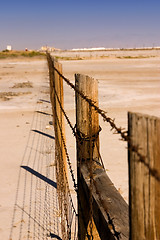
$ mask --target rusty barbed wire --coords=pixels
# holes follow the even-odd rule
[[[56,69],[54,65],[52,65],[54,69],[65,82],[77,93],[87,102],[88,102],[90,106],[94,108],[96,112],[100,114],[104,121],[105,122],[109,123],[109,124],[111,127],[111,131],[115,130],[114,131],[113,134],[119,134],[121,137],[120,141],[121,140],[128,143],[128,150],[129,150],[137,154],[138,158],[139,158],[138,161],[144,164],[148,169],[151,175],[156,178],[157,181],[160,181],[160,175],[156,169],[155,168],[151,168],[147,162],[146,161],[146,156],[142,155],[139,151],[139,146],[133,145],[132,142],[131,137],[128,136],[128,130],[124,129],[126,128],[118,127],[115,123],[115,119],[112,118],[106,115],[107,112],[97,106],[94,101],[87,96],[81,91],[68,79],[59,72],[57,68]],[[49,55],[52,61],[53,61],[50,55]]]
[[[77,186],[74,174],[73,171],[74,173],[72,166],[71,161],[69,157],[68,151],[67,150],[67,146],[66,146],[62,131],[62,129],[61,129],[59,121],[57,116],[56,115],[57,119],[57,120],[59,127],[62,139],[63,145],[65,152],[67,160],[68,165],[72,179],[74,187],[74,189],[77,193]],[[76,133],[75,129],[72,125],[67,115],[62,106],[59,98],[57,93],[55,89],[55,86],[54,88],[54,92],[58,101],[60,107],[68,123],[72,130],[74,135],[76,135]]]
[[[67,152],[67,147],[65,141],[62,131],[61,127],[60,129],[60,124],[58,118],[57,119],[57,120],[59,127],[62,140],[63,145],[65,152],[65,153],[67,160],[68,164],[72,179],[74,187],[74,189],[77,193],[77,186],[76,181],[74,175],[74,170],[73,172],[71,161],[69,157],[68,150]]]
[[[68,232],[71,228],[70,224],[72,224],[72,221],[69,225],[68,211],[69,212],[67,209],[68,209],[68,205],[66,204],[70,203],[73,210],[73,212],[77,218],[77,213],[72,199],[69,187],[68,179],[67,178],[67,174],[65,170],[64,163],[62,159],[63,159],[61,147],[61,145],[58,138],[57,139],[58,149],[60,149],[58,154],[60,154],[61,161],[58,164],[57,171],[59,166],[59,171],[58,176],[59,174],[61,178],[62,176],[62,180],[60,177],[60,182],[59,184],[61,185],[60,190],[61,188],[59,195],[60,195],[59,198],[63,197],[64,202],[62,200],[62,198],[60,202],[61,206],[60,208],[62,212],[62,202],[63,202],[64,206],[64,210],[65,218],[63,216],[63,211],[61,214],[63,222],[61,223],[63,228],[63,231],[62,231],[64,235],[66,234],[65,227],[65,222],[64,222],[66,219],[67,228],[67,235],[68,237],[70,233]],[[66,157],[69,157],[67,150],[67,149],[62,131],[61,126],[60,128],[60,124],[57,114],[56,117],[62,140],[62,143],[65,151]],[[69,199],[68,198],[68,203],[66,203],[66,198],[65,200],[66,195]],[[58,182],[57,180],[57,184],[58,186]]]
[[[56,99],[62,112],[65,117],[67,121],[67,122],[72,130],[73,135],[74,135],[79,142],[80,142],[85,139],[87,141],[91,140],[90,139],[90,136],[87,136],[82,133],[77,131],[76,126],[77,125],[73,126],[63,107],[60,99],[55,88],[54,79],[52,83],[51,84],[51,87],[54,91],[54,99]],[[74,183],[74,189],[78,195],[77,189],[77,186],[72,168],[72,167],[68,152],[64,137],[63,135],[61,126],[58,118],[57,113],[58,112],[54,111],[56,119],[58,126],[58,127],[60,131],[62,142],[65,152],[65,153],[70,171],[73,183]],[[87,225],[84,216],[82,216],[83,221],[86,232],[86,236],[89,240],[93,239],[92,232],[92,226],[93,228],[92,222],[90,226],[91,232],[91,234],[88,233]],[[94,139],[98,136],[101,129],[100,127],[98,133],[92,136],[93,140]],[[50,63],[53,69],[53,62],[50,62]],[[55,105],[55,101],[52,101],[52,104]],[[82,210],[82,207],[80,203],[79,206]],[[52,69],[52,74],[54,74],[53,71]],[[79,214],[76,214],[76,218],[78,215]],[[74,213],[76,213],[74,208]],[[73,206],[72,206],[73,208],[75,207]],[[65,231],[64,229],[63,233]],[[52,90],[51,93],[52,95]],[[63,188],[62,191],[63,193]],[[60,145],[59,147],[61,147]],[[51,77],[51,74],[50,75]]]
[[[58,195],[59,205],[61,220],[61,226],[62,238],[67,240],[71,239],[73,218],[74,218],[75,223],[77,218],[77,214],[71,194],[67,175],[66,168],[64,160],[64,156],[66,157],[68,165],[71,175],[73,183],[73,184],[75,191],[77,186],[72,167],[64,137],[62,127],[62,114],[59,119],[59,116],[57,112],[58,110],[56,102],[60,105],[59,103],[61,102],[55,88],[54,80],[56,76],[55,77],[55,72],[53,69],[53,63],[50,58],[49,60],[48,58],[49,71],[50,81],[50,92],[52,108],[53,114],[55,119],[53,120],[54,122],[55,134],[56,142],[55,146],[56,146],[55,152],[56,164],[57,191]],[[76,239],[77,235],[77,228],[75,228],[74,239]],[[61,111],[63,108],[61,105]],[[65,154],[63,157],[63,153]]]
[[[130,153],[134,153],[138,156],[138,160],[135,160],[142,163],[146,166],[149,171],[149,173],[159,181],[160,181],[160,176],[157,170],[153,168],[151,168],[147,162],[147,156],[142,155],[140,151],[142,149],[137,145],[133,145],[131,136],[128,135],[128,131],[121,127],[118,127],[115,122],[115,119],[110,118],[105,111],[98,107],[95,102],[78,89],[76,87],[73,83],[70,82],[70,80],[63,76],[54,65],[52,58],[51,60],[52,67],[65,82],[89,104],[89,106],[94,108],[96,112],[100,114],[104,121],[110,124],[111,130],[112,132],[113,130],[113,134],[118,134],[122,137],[119,139],[128,143],[128,150],[132,152]],[[73,135],[80,140],[80,138],[84,140],[85,138],[88,142],[92,136],[82,136],[81,133],[77,131],[77,130],[75,125],[74,127],[61,104],[60,100],[57,93],[55,89],[54,88],[54,92],[58,101],[60,107],[66,119],[68,124],[72,130]],[[117,240],[121,239],[121,233],[116,231],[116,229],[114,223],[114,219],[112,219],[108,213],[107,209],[106,208],[106,212],[108,219],[108,226],[110,227],[113,234]],[[90,184],[91,188],[90,190],[92,191],[93,184],[95,186],[96,192],[99,196],[100,202],[102,202],[102,205],[104,205],[100,195],[97,190],[95,185],[94,178],[92,175],[92,170],[91,168],[90,177]],[[74,175],[70,167],[70,162],[71,164],[67,150],[67,146],[65,145],[65,150],[67,158],[67,161],[69,164],[70,171],[72,178]],[[90,225],[90,231],[91,235],[87,234],[88,239],[93,239],[92,236],[92,222]],[[63,137],[64,136],[60,136],[62,137],[63,146],[65,143],[65,141]],[[75,180],[75,189],[77,192],[77,186]],[[90,198],[90,203],[94,200]],[[92,208],[91,211],[92,213]]]
[[[62,140],[63,145],[65,152],[68,164],[72,179],[74,185],[74,189],[77,194],[77,184],[75,179],[74,174],[72,167],[71,161],[68,153],[67,148],[65,141],[60,124],[57,114],[55,113],[56,114],[57,122],[59,127]],[[57,93],[54,87],[54,91],[58,101],[60,107],[64,115],[65,116],[68,123],[72,130],[74,135],[78,141],[82,142],[81,141],[82,139],[79,134],[81,133],[77,133],[75,129],[69,119],[66,113],[63,108]],[[83,222],[85,226],[86,234],[86,238],[87,236],[88,240],[91,240],[91,237],[89,233],[88,232],[85,220],[85,218],[83,215],[82,219],[83,217]],[[72,200],[71,202],[73,210],[73,211],[76,215],[77,218],[78,214],[77,214],[74,206]],[[89,137],[86,137],[87,141],[89,141]],[[80,203],[80,207],[82,210],[82,207]],[[69,194],[70,198],[71,198],[70,192]],[[85,136],[82,137],[85,138]],[[94,137],[96,136],[91,136]]]
[[[92,157],[92,151],[93,139],[95,140],[99,134],[99,132],[95,136],[91,136],[91,134],[88,135],[90,136],[84,136],[84,134],[80,132],[76,132],[75,128],[70,121],[69,118],[64,110],[57,93],[55,89],[54,83],[53,85],[54,91],[56,98],[58,101],[60,107],[69,125],[72,130],[74,136],[80,141],[82,140],[82,139],[86,141],[90,141],[90,165],[89,169],[90,173],[90,194],[89,198],[90,212],[89,210],[90,217],[90,221],[89,226],[90,230],[90,234],[88,234],[87,228],[86,226],[86,231],[88,239],[93,239],[93,235],[92,231],[93,227],[93,218],[92,220],[93,214],[93,199],[92,194],[94,181],[93,183],[93,175],[92,162],[93,164]],[[112,230],[114,235],[116,238],[117,239],[119,239],[119,234],[115,229],[115,227],[112,220],[110,218],[108,221],[108,224],[112,226]],[[59,119],[58,121],[57,119],[61,134],[62,140],[65,150],[67,158],[69,158],[69,156],[67,152],[67,147],[66,147],[62,132],[62,130],[60,127]],[[90,130],[91,128],[91,104],[90,106],[90,116],[89,114]],[[108,212],[106,212],[107,214],[108,217]],[[102,162],[102,159],[101,160]],[[85,224],[85,221],[84,222]]]

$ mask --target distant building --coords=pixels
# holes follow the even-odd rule
[[[11,45],[7,45],[7,48],[5,48],[9,51],[13,50],[12,49],[12,46]]]
[[[61,51],[61,49],[57,49],[57,48],[46,46],[42,46],[40,50],[40,51],[44,52],[48,51],[49,52],[57,51]]]
[[[43,51],[47,51],[48,47],[46,46],[42,46],[40,50]]]
[[[72,49],[72,51],[100,51],[105,50],[107,49],[103,47],[99,47],[97,48],[82,48],[76,49]]]
[[[52,52],[56,50],[54,47],[44,46],[42,46],[40,50],[44,52],[49,51],[47,52]]]

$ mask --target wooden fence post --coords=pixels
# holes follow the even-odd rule
[[[55,132],[55,152],[56,170],[57,188],[59,203],[59,208],[61,215],[61,227],[62,235],[63,239],[70,239],[70,231],[68,227],[69,215],[69,205],[67,201],[68,192],[67,187],[68,175],[65,148],[66,140],[65,135],[64,116],[62,110],[64,108],[63,91],[63,80],[61,76],[60,76],[58,72],[62,74],[62,66],[59,62],[54,59],[52,59],[50,55],[47,55],[48,59],[50,80],[50,95],[52,106],[53,116],[53,120]],[[57,72],[55,69],[59,70]]]
[[[143,240],[156,240],[160,239],[160,177],[158,180],[158,175],[160,176],[160,119],[156,117],[135,113],[132,113],[128,112],[128,123],[129,137],[131,138],[131,142],[129,144],[129,181],[130,223],[130,240],[136,240],[140,239]],[[144,161],[139,161],[140,159],[135,152],[132,152],[131,145],[139,147],[139,151],[141,155],[145,156]]]
[[[89,161],[90,157],[90,150],[92,147],[92,158],[97,161],[99,160],[99,135],[98,137],[99,129],[99,117],[97,112],[93,108],[89,107],[89,105],[80,95],[76,93],[76,130],[79,135],[80,139],[77,139],[77,171],[78,193],[78,240],[82,240],[86,239],[87,233],[88,231],[89,233],[88,226],[91,220],[90,217],[90,206],[86,201],[86,197],[84,191],[81,181],[81,165],[82,161]],[[75,84],[76,88],[82,92],[91,99],[98,105],[98,82],[94,79],[84,75],[76,74],[75,77]],[[92,233],[95,239],[100,239],[94,223],[93,222],[93,226]],[[88,141],[85,139],[89,136],[96,136],[94,143],[94,148],[92,145],[93,142]]]
[[[54,79],[54,74],[53,61],[50,55],[49,54],[48,52],[47,54],[47,58],[49,71],[49,75],[50,91],[50,100],[52,108],[53,118],[53,125],[55,128],[55,101],[54,90],[54,85],[53,87],[54,83],[55,80]]]
[[[64,103],[63,84],[63,80],[61,76],[54,70],[53,75],[53,86],[52,97],[55,99],[51,101],[53,101],[54,109],[53,114],[54,112],[54,120],[56,125],[55,128],[57,131],[57,139],[54,140],[59,142],[62,153],[63,163],[64,161],[64,167],[67,175],[67,168],[66,157],[63,140],[66,144],[65,130],[64,121],[64,116],[61,107],[64,108]],[[62,66],[59,62],[54,59],[53,60],[53,67],[55,67],[62,75]],[[62,136],[63,133],[63,138]]]

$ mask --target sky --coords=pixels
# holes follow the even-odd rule
[[[26,48],[31,49],[38,49],[42,46],[46,45],[61,49],[65,49],[95,47],[117,48],[144,47],[160,46],[160,0],[83,0],[79,1],[73,0],[4,0],[0,0],[0,50],[6,49],[6,45],[11,45],[14,50],[22,50]]]

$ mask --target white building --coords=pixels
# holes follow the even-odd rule
[[[56,50],[54,49],[56,48],[47,46],[43,46],[40,48],[42,49],[40,50],[46,52],[44,51],[52,52]]]
[[[13,50],[12,49],[12,46],[11,45],[7,45],[7,48],[5,48],[9,51]]]
[[[97,48],[82,48],[76,49],[72,49],[72,51],[100,51],[105,50],[107,49],[103,47],[99,47]]]

